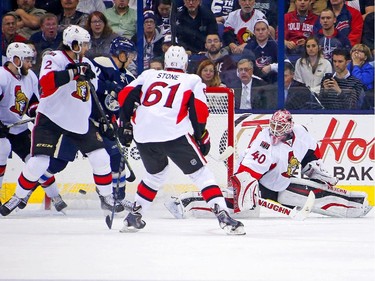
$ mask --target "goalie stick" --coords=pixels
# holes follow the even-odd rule
[[[31,118],[23,119],[7,126],[8,129],[13,127],[16,126],[21,125],[26,123],[31,122],[35,120],[35,117],[33,117]]]
[[[294,207],[293,209],[280,204],[280,203],[273,201],[268,199],[258,198],[258,205],[274,212],[279,213],[286,215],[292,219],[299,221],[301,221],[307,218],[311,212],[315,201],[315,196],[314,194],[311,190],[303,207],[302,208],[298,207]]]
[[[213,155],[209,153],[208,156],[212,159],[217,162],[221,162],[224,161],[234,153],[234,148],[232,146],[228,146],[220,155],[218,158],[213,156]]]

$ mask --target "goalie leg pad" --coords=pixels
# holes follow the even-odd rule
[[[259,190],[258,181],[246,172],[235,174],[231,179],[233,185],[234,207],[234,213],[236,213],[247,210],[251,210],[255,208],[257,204],[257,199],[259,196]]]

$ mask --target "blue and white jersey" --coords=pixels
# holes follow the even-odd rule
[[[97,91],[98,97],[104,109],[109,116],[112,116],[113,114],[118,115],[119,107],[117,100],[117,94],[112,92],[116,89],[119,91],[135,79],[132,73],[128,70],[123,68],[119,69],[111,57],[102,57],[96,57],[93,61],[98,79],[98,89]],[[96,116],[92,116],[93,118],[98,117]]]

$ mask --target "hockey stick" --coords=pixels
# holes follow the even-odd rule
[[[298,221],[301,221],[307,218],[312,210],[315,200],[315,196],[314,194],[311,190],[303,207],[302,208],[298,207],[295,207],[292,209],[283,205],[279,203],[268,199],[258,198],[258,202],[259,206],[263,207],[276,213],[280,213],[286,215],[291,218]]]
[[[217,162],[220,162],[224,161],[234,153],[234,148],[232,146],[228,146],[220,155],[217,159],[217,157],[215,157],[209,153],[208,156],[212,159]]]
[[[33,118],[23,119],[7,126],[8,129],[13,127],[16,126],[21,125],[26,123],[31,122],[35,120],[35,117],[31,117]]]
[[[125,149],[120,142],[116,131],[115,134],[115,139],[117,147],[119,150],[121,154],[124,159],[125,164],[128,169],[130,173],[129,177],[126,178],[127,181],[132,182],[136,179],[134,172],[131,167],[127,159]],[[90,87],[91,93],[93,97],[101,116],[105,122],[106,126],[110,129],[110,124],[107,117],[105,113],[102,105],[99,100],[95,89],[91,81],[86,80],[88,83]]]
[[[107,215],[105,219],[105,221],[109,229],[111,229],[113,223],[116,206],[117,201],[118,197],[119,186],[121,177],[121,173],[124,171],[125,161],[124,162],[125,157],[122,155],[121,154],[121,159],[120,161],[118,175],[117,180],[114,197],[114,204],[111,211],[111,215]],[[125,182],[125,186],[124,189],[126,186],[126,180]]]

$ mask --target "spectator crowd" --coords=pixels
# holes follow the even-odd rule
[[[286,109],[363,109],[374,109],[374,0],[297,0],[285,1],[284,22],[284,61],[278,62],[278,38],[277,1],[269,0],[143,0],[143,50],[130,55],[126,67],[137,78],[137,55],[142,57],[143,69],[153,68],[162,69],[165,53],[172,44],[184,47],[189,56],[188,73],[196,73],[208,87],[228,87],[234,89],[236,110],[267,109],[277,109],[277,88],[279,62],[284,66],[284,96]],[[2,64],[6,63],[6,47],[13,42],[24,42],[34,49],[33,71],[38,75],[43,55],[60,48],[63,30],[70,25],[79,25],[91,34],[91,47],[85,56],[92,61],[99,56],[110,56],[110,45],[117,36],[125,37],[137,46],[137,1],[123,0],[3,0],[4,12],[2,16]]]

